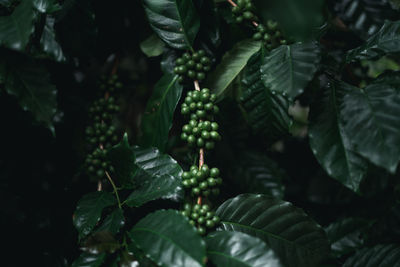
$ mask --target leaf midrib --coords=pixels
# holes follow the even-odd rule
[[[260,232],[268,236],[270,236],[274,238],[285,242],[290,243],[290,245],[296,245],[296,243],[287,239],[285,239],[281,237],[270,232],[265,231],[260,229],[238,223],[226,221],[221,221],[221,223],[224,223],[232,225],[241,227],[252,230],[258,232]]]
[[[174,0],[175,4],[175,8],[177,12],[180,24],[182,28],[182,34],[185,40],[186,44],[190,49],[191,50],[193,51],[193,49],[189,41],[187,34],[186,29],[183,23],[182,19],[178,6],[177,0]]]
[[[346,149],[344,145],[343,138],[340,125],[339,116],[339,112],[337,107],[336,96],[336,88],[337,87],[333,86],[331,91],[332,93],[332,104],[334,109],[336,124],[338,128],[338,133],[341,145],[343,149],[345,157],[347,169],[348,169],[349,176],[352,177],[350,170],[349,157],[349,156]]]

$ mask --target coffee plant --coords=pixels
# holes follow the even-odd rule
[[[0,0],[0,100],[2,128],[0,165],[1,221],[6,236],[3,266],[70,266],[74,267],[137,266],[194,267],[198,266],[237,267],[241,266],[302,267],[391,267],[400,266],[400,78],[400,3],[396,0],[152,0],[130,1],[56,0]]]

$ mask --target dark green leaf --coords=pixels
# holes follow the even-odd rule
[[[128,245],[127,249],[129,254],[134,255],[134,258],[142,265],[148,267],[154,267],[159,266],[147,256],[150,256],[148,255],[147,255],[133,242],[132,242]],[[125,266],[128,267],[132,267],[129,265]]]
[[[135,178],[135,182],[139,187],[132,192],[125,201],[128,206],[137,207],[149,201],[161,198],[171,199],[176,200],[182,197],[183,191],[181,187],[181,179],[182,169],[176,161],[169,156],[161,153],[155,148],[142,149],[137,147],[134,150],[136,157],[136,163],[139,168],[139,170]]]
[[[174,72],[175,62],[179,55],[177,50],[172,49],[168,47],[166,47],[162,57],[162,59],[160,63],[162,72],[165,74],[175,75],[174,74]]]
[[[396,20],[399,16],[398,12],[394,11],[390,6],[387,0],[378,1],[372,0],[336,0],[334,3],[334,9],[338,16],[342,21],[345,26],[353,31],[363,39],[366,39],[377,32],[383,25],[385,20]]]
[[[368,39],[365,44],[359,47],[349,51],[347,54],[346,61],[350,62],[356,59],[376,59],[385,55],[399,53],[400,51],[400,21],[392,22],[386,21],[382,28],[375,34]]]
[[[237,232],[220,231],[209,234],[206,239],[207,249],[207,257],[218,267],[266,267],[264,266],[275,267],[282,266],[279,260],[271,249],[267,247],[265,243],[260,239],[243,233]]]
[[[319,266],[318,264],[327,257],[329,250],[329,246],[327,238],[322,228],[311,219],[300,209],[287,202],[263,195],[243,194],[226,201],[217,209],[216,213],[221,219],[222,229],[232,231],[240,231],[260,238],[266,242],[277,254],[285,266],[302,267],[308,267]]]
[[[21,3],[16,7],[11,15],[7,16],[0,16],[0,46],[19,51],[25,51],[31,36],[34,31],[34,22],[36,18],[36,15],[34,11],[32,1],[21,1]]]
[[[111,164],[114,168],[114,173],[113,177],[117,184],[125,188],[131,188],[135,186],[133,179],[138,169],[137,165],[135,163],[135,155],[133,149],[129,146],[128,137],[126,133],[125,133],[123,138],[121,142],[110,149],[109,149],[107,153],[107,157]]]
[[[50,14],[60,10],[61,8],[57,0],[32,0],[33,2],[34,8],[41,13],[46,13]]]
[[[203,1],[198,9],[200,14],[203,14],[200,18],[201,22],[200,21],[201,25],[197,39],[201,43],[200,46],[205,47],[209,50],[214,51],[218,48],[221,42],[221,33],[219,17],[217,13],[215,5],[213,1]],[[194,2],[195,6],[196,4],[200,5],[199,2]]]
[[[283,45],[273,50],[265,56],[261,67],[262,77],[265,86],[273,92],[280,93],[291,98],[295,98],[302,93],[307,85],[313,78],[319,66],[318,65],[320,61],[320,48],[316,43],[311,42],[309,43],[298,43],[290,45]]]
[[[317,98],[311,107],[310,115],[309,138],[311,148],[317,160],[329,175],[340,182],[347,187],[356,192],[359,192],[360,183],[365,176],[368,168],[367,160],[360,156],[355,150],[352,140],[352,136],[347,133],[344,128],[344,124],[342,116],[346,116],[346,114],[340,114],[343,107],[343,98],[347,92],[333,82],[323,93],[322,98]]]
[[[105,253],[97,254],[92,254],[84,252],[84,253],[81,254],[78,259],[77,259],[72,263],[71,267],[100,267],[104,261],[106,257],[106,255]]]
[[[118,208],[119,209],[116,209],[106,217],[100,227],[96,229],[96,232],[102,232],[106,231],[109,232],[114,235],[118,233],[120,229],[124,226],[125,223],[125,219],[123,214],[123,210]]]
[[[165,151],[166,144],[168,139],[168,134],[172,126],[172,122],[174,113],[181,96],[183,87],[177,81],[178,76],[174,75],[165,74],[155,86],[152,97],[150,99],[147,103],[146,110],[142,120],[143,144],[145,146],[159,147],[160,151]]]
[[[57,13],[57,37],[62,45],[63,52],[71,58],[76,57],[87,60],[90,56],[91,57],[98,46],[98,38],[99,32],[98,27],[100,27],[96,22],[96,16],[92,6],[94,3],[90,1],[83,1],[71,0],[64,1],[63,9]],[[106,45],[106,40],[102,39],[101,45]]]
[[[131,230],[129,234],[132,241],[160,266],[183,267],[192,266],[190,267],[202,266],[206,256],[205,243],[197,233],[194,227],[190,225],[187,219],[174,210],[161,210],[148,215],[137,223]]]
[[[242,104],[247,113],[247,118],[255,133],[260,133],[271,143],[279,139],[288,135],[292,121],[288,113],[289,106],[289,102],[286,98],[279,94],[274,94],[267,88],[266,88],[261,80],[261,74],[260,69],[262,57],[262,51],[253,55],[247,63],[244,73],[242,83],[243,83],[242,96]]]
[[[224,92],[235,79],[239,74],[245,67],[250,57],[260,49],[261,43],[251,40],[245,40],[236,44],[231,50],[226,53],[222,59],[221,63],[217,66],[215,71],[211,73],[210,77],[206,82],[206,86],[210,88],[217,96],[221,96]]]
[[[17,0],[0,0],[0,6],[3,6],[7,8],[11,7],[12,5],[16,3]]]
[[[47,16],[46,21],[40,41],[41,48],[43,51],[45,53],[58,62],[62,62],[66,60],[61,47],[57,41],[56,40],[56,36],[54,27],[55,19],[52,17]]]
[[[264,154],[253,151],[241,151],[236,160],[236,164],[233,169],[237,184],[243,193],[257,193],[269,195],[278,198],[283,198],[285,187],[283,184],[283,179],[286,175],[277,165],[276,163],[264,155]]]
[[[400,266],[400,246],[397,244],[389,244],[387,245],[378,245],[371,248],[365,248],[356,253],[355,255],[347,260],[343,266],[344,267],[395,267]]]
[[[177,49],[186,49],[191,48],[200,26],[199,18],[194,7],[192,0],[181,1],[177,0],[143,0],[143,5],[150,23],[150,25],[159,37],[171,47]]]
[[[273,19],[277,21],[281,27],[284,33],[298,41],[308,40],[312,38],[313,34],[324,22],[323,8],[324,4],[324,0],[286,0],[274,1],[256,0],[255,2],[259,15],[260,13],[265,25],[269,19]]]
[[[115,205],[117,202],[113,194],[108,192],[100,191],[96,192],[90,193],[82,197],[78,203],[74,214],[73,221],[74,225],[78,231],[80,239],[88,235],[99,221],[100,220],[103,209],[110,206]]]
[[[142,42],[140,44],[141,51],[147,56],[149,57],[153,57],[160,56],[163,52],[165,45],[162,41],[157,35],[154,34],[152,35]]]
[[[338,256],[342,256],[351,252],[361,247],[364,243],[362,236],[363,231],[370,225],[370,221],[360,218],[346,218],[335,222],[326,227],[325,230],[330,241],[332,251]]]
[[[336,87],[345,92],[341,106],[341,116],[343,120],[344,129],[355,145],[355,151],[359,153],[376,165],[386,168],[390,172],[394,173],[400,160],[400,120],[398,114],[400,114],[400,75],[397,71],[387,75],[383,75],[365,88],[361,89],[344,83],[337,83]]]
[[[107,231],[100,231],[102,232],[97,231],[88,237],[81,248],[81,250],[90,253],[95,254],[104,253],[102,252],[110,253],[114,253],[120,246],[119,242],[115,239],[111,233]]]
[[[49,128],[54,134],[53,117],[55,114],[57,105],[56,96],[56,88],[51,84],[49,75],[46,69],[41,65],[39,65],[35,62],[27,59],[21,60],[18,58],[14,57],[7,60],[6,65],[6,71],[4,83],[5,83],[5,90],[10,94],[16,96],[22,109],[31,112],[36,120]]]

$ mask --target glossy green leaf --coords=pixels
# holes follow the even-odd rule
[[[382,28],[375,34],[368,39],[365,44],[359,47],[349,51],[347,54],[346,61],[350,62],[357,59],[376,59],[385,55],[399,53],[400,51],[400,21],[392,22],[386,21]]]
[[[8,8],[12,6],[17,0],[0,0],[0,6],[2,6]]]
[[[343,102],[341,106],[341,116],[343,120],[344,129],[355,145],[355,151],[359,153],[376,165],[386,168],[390,172],[394,173],[400,160],[400,120],[398,114],[400,114],[400,75],[397,71],[387,75],[383,75],[365,88],[361,89],[341,82],[336,86],[347,93],[343,96]]]
[[[331,250],[338,256],[342,256],[354,251],[359,248],[363,246],[364,242],[362,235],[365,230],[370,226],[370,221],[360,218],[345,218],[328,225],[325,229],[326,232],[331,244]]]
[[[217,209],[216,214],[220,217],[223,230],[243,232],[260,238],[266,242],[275,252],[279,257],[285,266],[302,267],[308,267],[319,266],[318,264],[328,256],[329,252],[329,245],[328,240],[322,228],[310,218],[300,209],[287,202],[263,195],[243,194],[226,201]]]
[[[21,3],[16,7],[11,15],[7,16],[0,16],[0,46],[19,51],[25,51],[26,48],[34,31],[34,23],[36,16],[33,6],[32,1],[21,1]]]
[[[123,210],[118,208],[119,209],[116,209],[106,217],[100,226],[96,230],[96,232],[109,232],[114,235],[118,233],[120,230],[125,224],[125,219],[123,214]]]
[[[134,242],[132,242],[128,244],[127,249],[129,254],[134,255],[134,257],[141,265],[145,266],[154,267],[159,266],[147,256],[150,256],[145,254]],[[130,265],[125,266],[128,267],[130,267]]]
[[[61,8],[57,0],[32,0],[33,4],[35,9],[41,13],[46,13],[50,14],[60,10]]]
[[[196,40],[200,43],[200,47],[204,47],[210,51],[214,51],[218,48],[222,41],[221,34],[221,25],[217,10],[213,1],[203,1],[200,5],[200,0],[197,6],[202,5],[198,8],[198,12],[203,15],[200,18],[201,22],[201,26]]]
[[[142,52],[147,56],[149,57],[153,57],[160,56],[163,52],[165,45],[162,41],[157,35],[153,34],[152,35],[147,38],[147,39],[140,43],[140,47]]]
[[[164,74],[168,74],[172,75],[176,74],[174,72],[175,62],[176,60],[179,56],[178,50],[175,50],[168,47],[166,47],[164,52],[160,63],[161,69]]]
[[[367,0],[336,0],[333,7],[334,11],[348,29],[354,32],[363,39],[367,39],[378,31],[382,26],[386,20],[394,20],[399,19],[398,12],[392,9],[389,2],[386,0],[381,1]]]
[[[106,257],[106,255],[105,253],[97,254],[92,254],[85,252],[81,254],[78,259],[77,259],[72,263],[71,267],[101,267]]]
[[[6,71],[4,80],[5,86],[5,90],[10,94],[15,96],[23,110],[31,112],[36,121],[46,126],[54,133],[53,120],[56,110],[57,105],[56,96],[56,88],[50,82],[49,74],[43,65],[39,65],[36,61],[14,57],[12,58],[8,58],[5,66]]]
[[[400,266],[400,246],[397,244],[388,244],[386,245],[378,245],[371,248],[365,248],[357,252],[354,256],[350,258],[344,263],[343,267],[395,267]]]
[[[152,148],[144,149],[136,147],[134,150],[136,157],[136,163],[139,169],[135,177],[135,182],[138,186],[127,198],[124,203],[131,207],[137,207],[149,201],[161,198],[176,200],[182,198],[183,192],[181,185],[181,179],[182,169],[176,161],[169,156],[161,153],[156,149]]]
[[[245,67],[250,57],[254,54],[259,50],[261,45],[260,42],[255,41],[251,40],[245,40],[238,43],[229,51],[223,56],[221,63],[217,66],[215,71],[212,72],[206,82],[206,86],[212,90],[217,96],[221,96],[229,86],[235,79],[239,74]]]
[[[89,236],[85,241],[81,249],[83,251],[94,254],[97,254],[105,252],[106,253],[113,253],[122,246],[120,244],[109,231],[100,231],[102,232],[97,231]]]
[[[79,234],[79,238],[81,239],[90,234],[95,226],[100,220],[103,209],[110,206],[115,205],[117,202],[113,194],[108,192],[99,191],[97,192],[89,193],[81,198],[78,203],[75,212],[74,211],[73,223]]]
[[[133,179],[138,169],[137,165],[135,163],[136,158],[133,149],[130,147],[127,134],[125,133],[121,142],[108,150],[107,157],[114,169],[114,173],[113,178],[119,187],[120,186],[126,188],[131,188],[135,186],[135,183]]]
[[[165,151],[167,141],[169,132],[172,126],[173,118],[174,113],[181,96],[183,88],[177,81],[178,76],[174,75],[165,74],[155,86],[152,97],[150,99],[147,103],[146,109],[142,120],[143,146],[157,147],[161,151]]]
[[[191,48],[200,26],[199,16],[198,15],[191,0],[182,1],[178,0],[143,0],[143,5],[149,21],[152,28],[159,37],[171,47],[177,49],[186,49]]]
[[[141,220],[130,230],[129,235],[133,242],[149,256],[154,261],[160,266],[177,267],[183,267],[192,266],[190,267],[204,266],[203,263],[206,257],[205,243],[197,233],[194,227],[190,225],[188,220],[177,211],[173,210],[161,210],[150,214]]]
[[[329,175],[353,191],[359,192],[360,183],[367,173],[368,164],[366,160],[356,152],[354,144],[352,142],[352,136],[347,133],[344,128],[345,127],[342,116],[346,116],[346,114],[342,114],[343,102],[344,97],[347,92],[335,83],[331,83],[329,87],[324,91],[322,96],[315,101],[311,106],[310,113],[309,140],[311,148],[317,160]]]
[[[310,40],[314,35],[316,30],[322,26],[325,19],[323,14],[324,6],[324,0],[285,0],[275,1],[255,0],[253,1],[256,6],[257,14],[260,14],[263,23],[267,24],[268,20],[272,19],[278,22],[281,30],[286,38],[294,39],[299,41]]]
[[[46,21],[40,41],[41,48],[43,52],[50,56],[53,59],[58,62],[62,62],[66,60],[61,47],[57,41],[56,39],[56,35],[54,27],[55,22],[55,18],[47,16]]]
[[[259,133],[266,137],[268,142],[272,143],[279,139],[289,135],[289,129],[292,123],[292,120],[288,113],[290,103],[286,98],[279,94],[274,94],[267,88],[266,88],[261,80],[261,73],[260,69],[263,51],[260,51],[252,56],[249,60],[243,74],[243,78],[242,82],[243,86],[241,99],[243,108],[245,109],[248,121],[255,133]]]
[[[313,79],[314,75],[318,69],[321,56],[319,46],[314,42],[307,43],[297,43],[290,45],[282,45],[272,51],[264,57],[261,68],[263,84],[273,92],[280,93],[293,99],[302,93],[309,82]]]
[[[237,232],[220,231],[209,234],[206,238],[207,250],[207,257],[218,267],[263,267],[267,266],[272,267],[276,267],[283,266],[273,251],[260,239],[243,233]]]
[[[248,150],[250,151],[243,151],[239,153],[235,166],[233,167],[236,185],[237,184],[243,193],[257,193],[269,195],[278,198],[283,198],[285,187],[282,180],[286,177],[286,175],[281,168],[272,160],[264,155],[264,154]]]

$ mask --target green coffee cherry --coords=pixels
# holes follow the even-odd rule
[[[197,196],[202,196],[206,197],[210,195],[222,183],[222,179],[220,177],[216,178],[211,175],[218,176],[220,171],[216,168],[210,169],[207,165],[203,165],[199,170],[197,166],[191,166],[189,171],[182,172],[182,184],[192,195]],[[195,205],[193,210],[197,210],[201,207],[205,209],[204,213],[209,210],[209,206],[207,205],[204,207],[199,205]]]
[[[178,82],[184,82],[185,79],[193,80],[194,79],[201,80],[205,79],[205,72],[208,72],[211,68],[210,69],[211,62],[210,58],[207,56],[204,50],[200,50],[192,54],[192,55],[188,53],[184,53],[181,57],[176,60],[176,67],[174,68],[174,72],[180,75]]]

